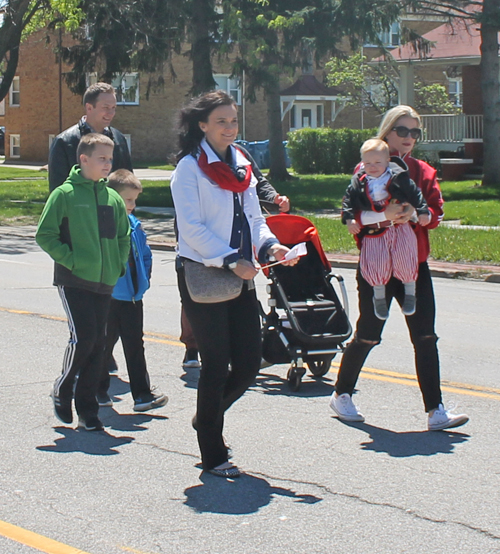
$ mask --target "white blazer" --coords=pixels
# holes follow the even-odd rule
[[[226,257],[239,251],[229,246],[233,226],[234,214],[233,192],[220,187],[199,168],[197,159],[189,154],[181,159],[171,178],[171,190],[175,208],[178,231],[178,251],[179,255],[209,266],[222,267]],[[256,188],[257,178],[252,174],[250,186],[243,193],[244,212],[250,227],[252,243],[259,252],[262,246],[279,242],[269,229],[261,212]],[[250,165],[250,163],[239,150],[231,146],[233,158],[238,166]],[[201,145],[207,155],[208,163],[221,161],[203,138]]]

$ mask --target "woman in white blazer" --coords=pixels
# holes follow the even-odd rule
[[[197,432],[204,470],[221,477],[234,478],[240,475],[239,469],[228,460],[228,449],[222,436],[225,412],[252,384],[259,369],[261,360],[261,340],[259,310],[253,279],[258,274],[258,264],[272,259],[281,260],[288,251],[270,231],[260,210],[256,188],[257,180],[252,171],[250,162],[239,148],[233,144],[238,134],[238,120],[236,102],[226,93],[219,90],[199,96],[181,111],[180,122],[178,165],[172,177],[171,187],[176,213],[178,232],[178,257],[177,264],[178,284],[182,302],[199,347],[202,365],[198,387],[197,411],[192,423]],[[240,295],[232,300],[213,303],[196,302],[192,299],[186,286],[184,266],[187,260],[232,271],[245,282]],[[298,260],[292,260],[286,264],[294,264]]]

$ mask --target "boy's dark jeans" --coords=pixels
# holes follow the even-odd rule
[[[178,282],[182,303],[193,329],[200,353],[202,365],[198,386],[196,424],[203,468],[212,469],[228,460],[227,448],[222,435],[225,411],[240,397],[254,381],[260,367],[261,357],[261,336],[259,310],[255,290],[249,290],[245,284],[242,293],[235,299],[226,302],[207,304],[193,302],[186,288],[183,268],[178,268]],[[232,368],[229,372],[229,362]]]
[[[426,261],[419,265],[419,272],[416,284],[416,311],[414,315],[406,317],[406,321],[414,348],[417,377],[427,412],[437,407],[442,401],[440,385],[439,357],[437,347],[437,338],[434,327],[435,319],[435,301],[430,271]],[[358,267],[357,275],[359,306],[359,316],[354,340],[349,344],[344,352],[335,388],[338,395],[345,393],[352,394],[359,376],[362,367],[369,353],[373,347],[380,343],[385,321],[375,317],[373,302],[373,289],[362,276]],[[393,298],[401,305],[404,299],[404,286],[402,282],[392,277],[386,287],[386,296],[389,306]]]
[[[107,393],[110,383],[110,378],[108,370],[114,347],[120,337],[126,360],[132,396],[135,400],[149,394],[151,387],[146,365],[143,336],[143,304],[142,300],[134,302],[118,300],[111,298],[106,334],[105,359],[102,370],[99,386],[99,392]]]
[[[99,408],[96,396],[104,355],[105,330],[111,296],[106,294],[100,294],[77,288],[59,285],[58,289],[68,320],[70,338],[64,354],[62,373],[56,380],[54,386],[54,392],[64,402],[71,402],[76,376],[78,377],[74,394],[76,411],[84,419],[97,415]]]

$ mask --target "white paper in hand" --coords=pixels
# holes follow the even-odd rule
[[[303,242],[296,245],[291,249],[290,250],[281,261],[283,261],[281,262],[293,260],[293,259],[307,255],[307,247],[305,242]]]

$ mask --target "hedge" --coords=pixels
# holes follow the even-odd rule
[[[337,174],[341,173],[352,174],[353,170],[360,160],[359,150],[364,141],[375,136],[377,132],[377,128],[363,130],[344,128],[339,129],[323,128],[316,129],[307,128],[289,132],[288,137],[288,148],[294,171],[300,174]]]

